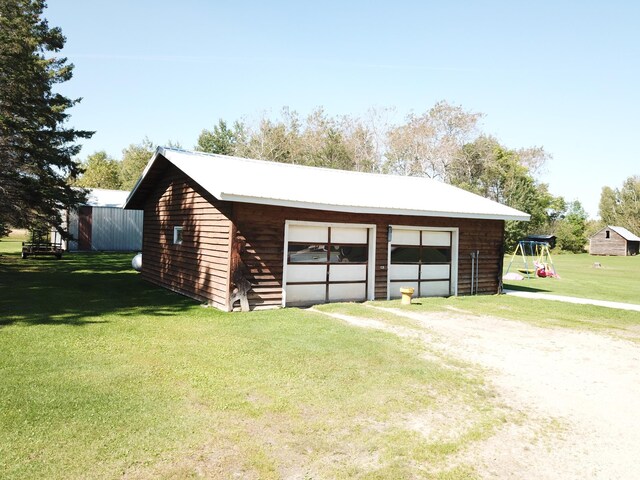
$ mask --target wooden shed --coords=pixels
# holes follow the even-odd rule
[[[638,255],[640,248],[640,238],[625,228],[617,226],[606,226],[594,234],[590,239],[590,247],[589,251],[591,255],[602,255],[623,256]]]
[[[352,172],[294,165],[162,148],[158,148],[127,200],[125,209],[144,209],[143,263],[142,276],[149,281],[225,310],[233,310],[238,293],[247,290],[250,309],[343,301],[359,301],[400,297],[400,286],[413,286],[420,297],[470,294],[474,270],[475,292],[493,294],[499,291],[503,258],[504,220],[528,220],[530,215],[432,179]]]

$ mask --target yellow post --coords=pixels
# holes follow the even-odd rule
[[[401,287],[400,290],[401,295],[402,293],[401,304],[406,305],[410,305],[412,296],[414,293],[415,289],[411,287]]]

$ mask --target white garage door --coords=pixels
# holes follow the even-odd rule
[[[452,282],[453,269],[454,232],[420,229],[393,228],[389,248],[389,265],[388,269],[389,287],[389,298],[397,298],[401,296],[400,287],[412,287],[416,290],[414,295],[419,297],[440,296],[448,296],[453,293]]]
[[[309,224],[289,224],[288,227],[285,266],[285,291],[286,305],[290,306],[342,301],[363,301],[367,299],[370,285],[369,258],[372,235],[370,228],[365,226]]]

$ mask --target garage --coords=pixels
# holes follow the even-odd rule
[[[400,287],[414,287],[416,297],[444,296],[455,295],[457,288],[457,260],[458,232],[457,228],[441,229],[396,226],[392,226],[389,231],[388,290],[388,298],[400,298]]]
[[[306,305],[339,301],[362,301],[373,298],[373,279],[371,266],[375,264],[372,249],[375,227],[371,225],[336,224],[297,222],[286,222],[285,235],[286,254],[284,258],[284,272],[283,279],[285,295],[283,303],[287,306]]]
[[[501,286],[505,221],[527,221],[530,215],[458,188],[429,179],[349,171],[185,151],[159,147],[127,200],[126,208],[144,210],[143,279],[227,311],[262,309],[340,301],[381,300],[398,297],[401,286],[414,286],[416,297],[498,293]],[[180,242],[174,241],[176,227],[184,232]],[[481,260],[471,267],[471,253]]]

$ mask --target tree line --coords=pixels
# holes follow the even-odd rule
[[[81,164],[83,173],[71,181],[76,187],[91,188],[98,188],[120,190],[131,190],[155,151],[155,145],[146,137],[140,144],[131,144],[123,150],[121,158],[117,160],[111,157],[104,151],[98,151],[88,156]]]
[[[542,147],[512,149],[503,145],[494,137],[484,134],[479,127],[483,114],[466,110],[460,106],[441,101],[422,114],[410,113],[400,122],[390,122],[391,109],[371,109],[362,117],[329,115],[320,107],[303,117],[286,107],[274,118],[264,114],[254,121],[238,120],[230,122],[221,119],[210,129],[202,129],[194,149],[198,151],[304,165],[357,171],[428,177],[454,185],[531,214],[531,222],[506,222],[506,248],[513,248],[517,240],[528,234],[544,232],[557,235],[559,248],[569,251],[581,251],[587,241],[587,215],[580,203],[551,195],[547,185],[537,180],[537,175],[551,157]],[[109,158],[104,151],[88,156],[83,165],[85,171],[76,183],[82,187],[131,189],[152,153],[153,145],[147,139],[142,144],[128,146],[120,161]]]

